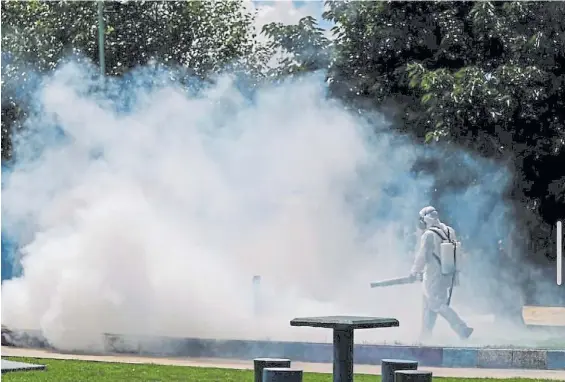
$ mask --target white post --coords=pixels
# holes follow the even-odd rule
[[[253,309],[254,313],[256,316],[260,314],[262,310],[261,291],[261,276],[259,275],[255,275],[252,280],[252,284],[253,304]]]

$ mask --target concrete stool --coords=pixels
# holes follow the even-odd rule
[[[263,382],[302,382],[303,378],[303,372],[301,369],[291,368],[264,368],[263,371]]]
[[[395,378],[395,371],[404,370],[416,370],[418,366],[418,362],[417,361],[397,359],[381,359],[381,368],[382,382],[394,382]]]
[[[395,382],[432,382],[432,372],[428,371],[416,370],[404,370],[400,371],[395,371]]]
[[[290,368],[292,362],[288,359],[274,358],[258,358],[254,360],[254,382],[263,382],[263,369],[268,368]]]

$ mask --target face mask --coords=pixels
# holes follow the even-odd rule
[[[418,225],[420,229],[425,230],[427,227],[423,217],[421,217],[420,216]]]

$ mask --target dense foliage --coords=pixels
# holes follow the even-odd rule
[[[313,17],[304,18],[296,25],[269,24],[262,31],[270,40],[264,47],[259,43],[253,29],[253,16],[247,12],[240,1],[223,0],[212,2],[123,2],[106,4],[106,74],[119,75],[153,60],[183,66],[202,78],[229,65],[239,65],[259,76],[271,75],[284,76],[326,69],[333,94],[358,110],[380,110],[396,121],[396,128],[422,142],[459,146],[510,165],[515,175],[507,196],[514,206],[514,213],[521,226],[519,233],[530,238],[529,253],[536,262],[554,254],[546,241],[556,220],[565,216],[565,2],[373,2],[329,1],[323,17],[335,24],[332,40]],[[96,3],[87,2],[15,2],[2,2],[3,54],[9,54],[9,63],[2,68],[2,152],[4,159],[10,155],[9,137],[15,121],[21,119],[26,107],[11,96],[14,86],[21,86],[30,70],[45,72],[52,70],[70,53],[79,54],[94,62],[98,60]],[[276,68],[268,68],[270,54],[286,53]]]
[[[565,215],[565,23],[565,2],[327,2],[325,18],[334,22],[333,59],[328,70],[333,93],[359,109],[379,109],[395,119],[397,128],[423,141],[437,141],[462,147],[510,166],[514,174],[514,182],[508,191],[508,197],[514,205],[514,214],[521,228],[517,233],[522,241],[528,236],[527,252],[532,260],[544,263],[547,257],[554,257],[553,245],[548,245],[555,222]],[[320,32],[317,45],[323,45],[323,36]]]
[[[151,63],[179,65],[185,68],[193,75],[204,77],[208,74],[219,71],[228,65],[245,67],[259,73],[262,53],[257,47],[253,25],[253,17],[242,5],[242,1],[221,0],[212,2],[202,1],[137,1],[105,2],[104,7],[105,41],[105,71],[107,75],[121,75],[139,66]],[[31,81],[34,73],[44,73],[54,69],[69,56],[98,63],[99,59],[98,38],[98,11],[97,2],[76,1],[55,1],[45,2],[33,1],[9,1],[1,3],[2,43],[3,62],[2,69],[2,152],[4,158],[9,157],[10,149],[8,126],[25,115],[25,105],[15,99],[16,89]]]

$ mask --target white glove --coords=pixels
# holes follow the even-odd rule
[[[414,272],[413,274],[412,272],[410,276],[414,278],[415,280],[419,281],[423,281],[423,274],[421,273]]]

